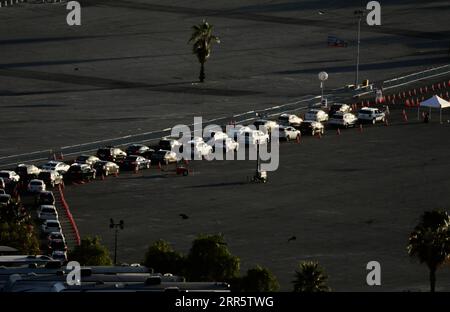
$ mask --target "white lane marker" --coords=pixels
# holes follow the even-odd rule
[[[65,150],[89,145],[102,143],[119,140],[148,135],[156,133],[169,131],[173,128],[167,128],[165,129],[146,132],[132,135],[128,135],[119,137],[100,140],[71,145],[65,146],[58,148],[61,150]],[[313,96],[315,97],[310,97],[296,101],[287,103],[277,106],[272,107],[264,110],[265,111],[269,110],[297,104],[308,101],[310,101],[313,99],[320,98],[320,96]],[[13,155],[5,156],[1,157],[0,160],[5,159],[17,157],[26,156],[42,153],[51,152],[52,150],[48,149],[46,150],[36,151],[32,152]],[[217,118],[209,120],[203,121],[203,123],[207,123],[218,120],[222,119],[226,119],[227,117]],[[75,153],[71,153],[66,155],[81,153],[91,151],[97,149],[90,149],[92,150],[79,151]],[[255,111],[253,110],[238,115],[240,116],[248,114],[255,113]],[[37,159],[27,160],[29,162],[42,160],[46,160],[46,158],[41,158]],[[251,121],[257,118],[249,118],[239,122]],[[154,139],[150,139],[148,140],[143,140],[140,142],[146,142]],[[5,164],[1,166],[8,166],[12,164]],[[192,124],[189,126],[193,126],[196,124]],[[16,164],[17,162],[11,163]]]
[[[0,160],[5,159],[16,157],[25,156],[27,156],[35,154],[47,152],[51,152],[51,150],[49,149],[45,150],[37,151],[26,153],[12,155],[1,157],[0,156]]]

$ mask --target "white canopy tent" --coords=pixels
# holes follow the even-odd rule
[[[439,109],[440,113],[440,121],[442,124],[442,109],[446,108],[450,108],[450,102],[447,101],[443,99],[436,95],[435,95],[430,98],[420,103],[420,105],[418,109],[418,115],[420,107],[428,107],[430,111],[430,117],[431,115],[431,110],[432,108]]]

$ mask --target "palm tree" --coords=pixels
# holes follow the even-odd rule
[[[436,276],[436,272],[439,266],[449,260],[450,256],[450,218],[446,211],[442,210],[434,210],[426,212],[422,215],[419,223],[414,230],[409,236],[409,241],[407,247],[408,254],[412,257],[417,257],[421,263],[425,263],[428,267],[429,271],[430,291],[435,292]]]
[[[192,28],[193,32],[191,37],[188,43],[193,43],[193,52],[197,57],[199,61],[201,66],[199,80],[200,78],[200,82],[204,82],[205,78],[204,65],[207,60],[210,56],[213,42],[220,43],[219,38],[213,35],[212,32],[213,26],[208,23],[208,22],[204,20],[198,25],[194,25]]]
[[[295,279],[292,283],[294,284],[294,292],[324,292],[331,291],[327,284],[328,277],[323,268],[319,266],[318,262],[307,261],[299,262],[299,266],[295,273]]]

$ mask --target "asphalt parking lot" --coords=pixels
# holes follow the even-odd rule
[[[364,127],[362,133],[355,129],[343,130],[340,135],[330,129],[321,139],[306,136],[299,144],[291,142],[280,145],[281,163],[278,170],[269,174],[269,184],[253,184],[247,182],[247,176],[251,176],[255,169],[255,161],[208,161],[191,162],[194,174],[187,177],[175,176],[168,168],[162,172],[155,168],[136,174],[126,174],[100,182],[66,188],[66,195],[82,235],[100,235],[108,246],[113,247],[113,234],[108,227],[109,217],[125,220],[126,228],[119,234],[119,260],[126,262],[138,262],[142,260],[146,247],[152,242],[161,238],[170,241],[176,249],[187,252],[193,239],[200,233],[224,233],[232,253],[240,256],[243,269],[259,264],[269,267],[279,278],[284,290],[290,290],[289,284],[297,262],[306,259],[317,260],[325,266],[330,275],[331,286],[338,291],[398,291],[427,289],[427,268],[408,258],[405,249],[408,235],[425,209],[448,207],[450,201],[448,171],[450,151],[445,143],[450,130],[450,124],[425,124],[412,121],[406,124],[399,120],[390,126]],[[365,283],[365,266],[371,259],[381,262],[383,274],[382,287],[370,289]],[[440,290],[448,290],[450,271],[445,267],[438,276]],[[181,220],[179,213],[188,214],[189,220]],[[298,240],[288,243],[287,239],[294,235]]]
[[[192,1],[187,5],[184,1],[105,0],[83,9],[82,27],[67,27],[65,6],[29,4],[0,9],[0,157],[53,149],[162,129],[181,123],[191,124],[195,115],[210,119],[273,106],[319,94],[318,71],[325,70],[331,75],[325,86],[329,90],[354,82],[354,70],[356,23],[352,15],[360,1],[232,1]],[[267,266],[278,276],[283,290],[288,290],[297,261],[305,259],[318,260],[329,273],[331,287],[337,291],[395,291],[428,289],[426,267],[408,258],[405,249],[407,237],[424,209],[449,208],[449,158],[448,137],[450,125],[414,123],[414,110],[408,111],[410,122],[404,125],[397,110],[390,126],[364,127],[362,134],[356,129],[343,130],[340,136],[330,130],[322,139],[306,138],[300,143],[282,144],[280,169],[270,174],[267,185],[246,183],[256,167],[252,161],[192,162],[193,175],[183,177],[155,168],[135,174],[130,173],[89,184],[66,187],[66,197],[82,235],[100,235],[108,247],[113,248],[113,234],[108,227],[110,218],[125,220],[126,226],[119,239],[119,261],[140,262],[147,246],[158,238],[168,240],[176,249],[187,252],[191,241],[200,233],[224,233],[231,251],[241,258],[242,270],[257,264]],[[382,27],[362,26],[361,77],[376,81],[448,63],[448,1],[395,1],[382,4]],[[198,64],[187,43],[192,25],[200,21],[207,16],[222,40],[206,65],[206,84],[197,84]],[[368,288],[365,283],[365,265],[373,259],[382,264],[382,288]],[[349,48],[328,48],[325,40],[330,33],[349,41]],[[449,290],[450,271],[447,267],[438,272],[438,290]],[[179,213],[190,215],[188,220],[181,220]],[[286,242],[294,234],[297,241]]]

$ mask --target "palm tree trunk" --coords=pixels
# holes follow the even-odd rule
[[[435,268],[431,268],[430,271],[429,275],[430,283],[430,292],[435,292],[436,276],[436,270]]]
[[[205,79],[204,63],[205,62],[201,62],[200,76],[199,77],[200,82],[202,82],[203,83]]]

